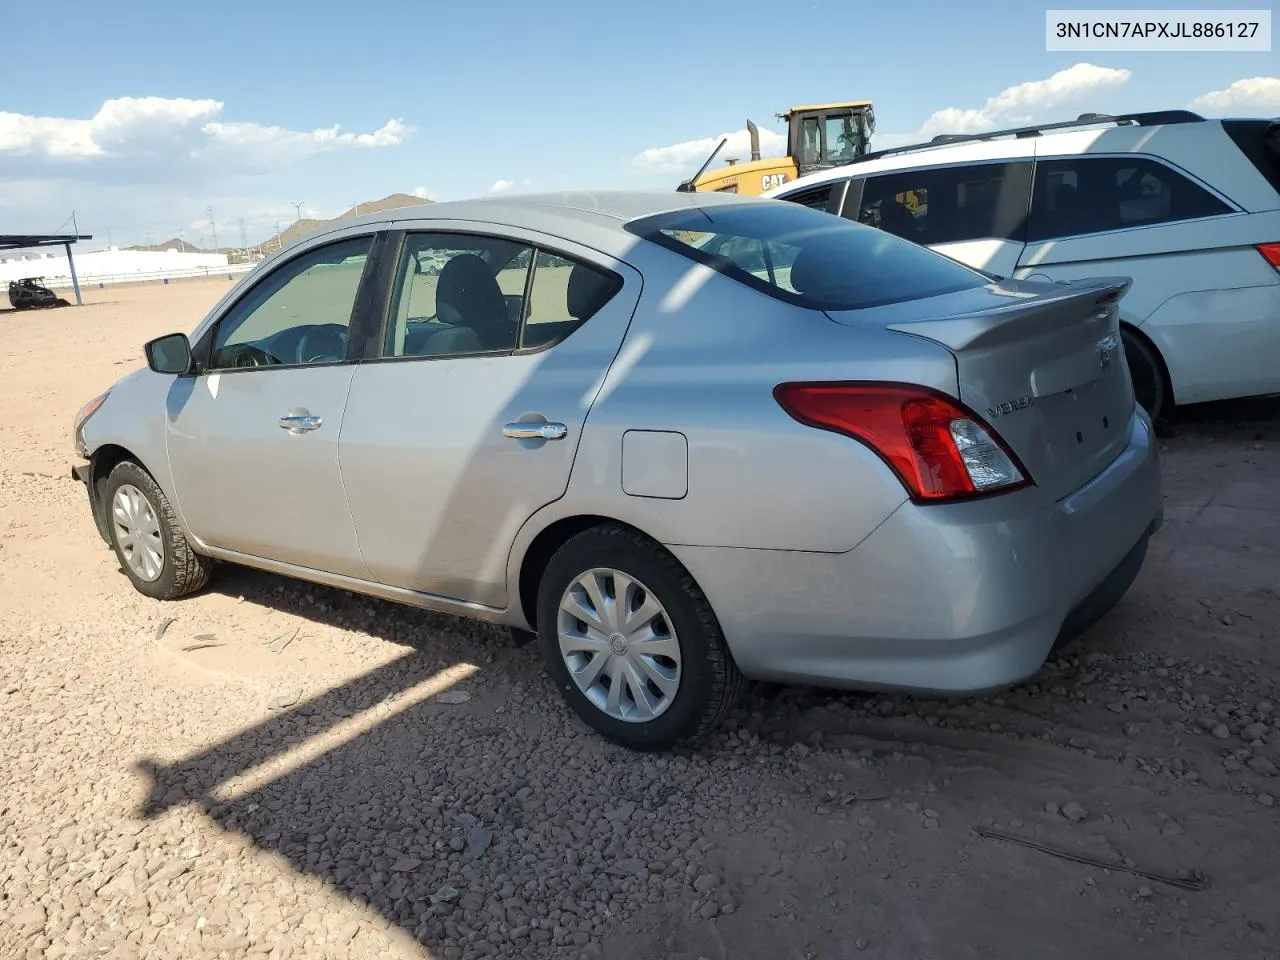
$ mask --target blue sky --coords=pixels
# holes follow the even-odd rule
[[[253,244],[296,216],[292,201],[304,201],[303,215],[333,216],[358,201],[417,190],[435,199],[584,187],[671,187],[695,170],[716,139],[753,119],[776,150],[777,113],[797,103],[866,98],[875,101],[878,147],[923,134],[1070,117],[1087,110],[1112,112],[1194,106],[1209,114],[1280,115],[1280,53],[1047,53],[1043,6],[977,0],[906,5],[765,0],[707,3],[608,4],[602,0],[473,3],[226,0],[210,7],[142,0],[120,6],[93,0],[65,0],[55,23],[36,28],[53,45],[6,44],[0,79],[0,233],[59,228],[74,208],[81,231],[122,244],[183,235],[200,244],[212,205],[221,243],[238,242],[240,217]]]

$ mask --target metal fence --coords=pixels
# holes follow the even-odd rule
[[[167,283],[173,280],[222,276],[231,279],[252,269],[258,263],[239,263],[222,266],[211,266],[159,271],[137,272],[79,277],[79,283],[82,290],[105,287],[109,285],[134,282],[161,281]],[[70,276],[65,277],[46,277],[43,283],[50,288],[61,288],[68,289],[73,286]]]

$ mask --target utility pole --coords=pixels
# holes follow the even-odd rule
[[[240,235],[242,243],[242,251],[247,257],[248,253],[248,249],[244,217],[239,218]]]
[[[295,206],[296,212],[296,222],[300,222],[300,210],[302,205],[304,205],[305,201],[292,202],[291,205]]]
[[[207,208],[207,213],[209,220],[213,243],[213,251],[215,252],[219,251],[216,230],[216,222],[215,222],[212,208],[211,206]]]

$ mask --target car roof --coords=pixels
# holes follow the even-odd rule
[[[513,216],[563,218],[589,222],[603,218],[623,223],[657,213],[757,199],[710,192],[680,192],[672,190],[586,190],[435,202],[389,209],[359,219],[370,222],[442,219],[480,219],[502,223]]]
[[[971,163],[980,160],[1018,159],[1022,157],[1088,154],[1092,152],[1140,152],[1159,156],[1167,148],[1184,152],[1192,138],[1199,140],[1206,134],[1222,134],[1221,123],[1186,113],[1187,118],[1159,124],[1160,114],[1150,114],[1147,123],[1118,124],[1107,116],[1049,125],[1038,131],[1033,126],[1014,131],[995,131],[977,134],[964,140],[917,143],[873,152],[865,159],[808,174],[763,193],[768,197],[842,179],[903,169]]]
[[[540,193],[434,202],[392,208],[333,223],[325,235],[366,226],[428,227],[435,221],[529,229],[581,243],[617,257],[637,244],[638,238],[624,229],[627,223],[650,215],[702,207],[767,202],[758,197],[710,192],[680,192],[673,190],[610,190],[606,189]],[[314,241],[319,234],[312,233],[285,248],[285,253]]]
[[[994,131],[963,140],[920,144],[872,154],[867,158],[812,173],[764,192],[764,198],[786,197],[805,189],[845,179],[902,170],[1018,159],[1134,154],[1157,157],[1197,177],[1248,210],[1275,208],[1276,194],[1256,168],[1231,142],[1220,118],[1198,118],[1160,122],[1161,114],[1141,115],[1147,122],[1116,125],[1115,118],[1083,119],[1040,132]]]

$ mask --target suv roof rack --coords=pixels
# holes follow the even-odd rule
[[[1116,115],[1093,113],[1082,113],[1074,120],[969,134],[940,134],[925,142],[871,152],[860,157],[853,163],[861,163],[887,156],[970,142],[986,140],[1007,136],[1022,138],[1041,136],[1044,132],[1102,123],[1145,126],[1200,122],[1205,121],[1204,117],[1191,111],[1178,109],[1174,110],[1143,112]]]

